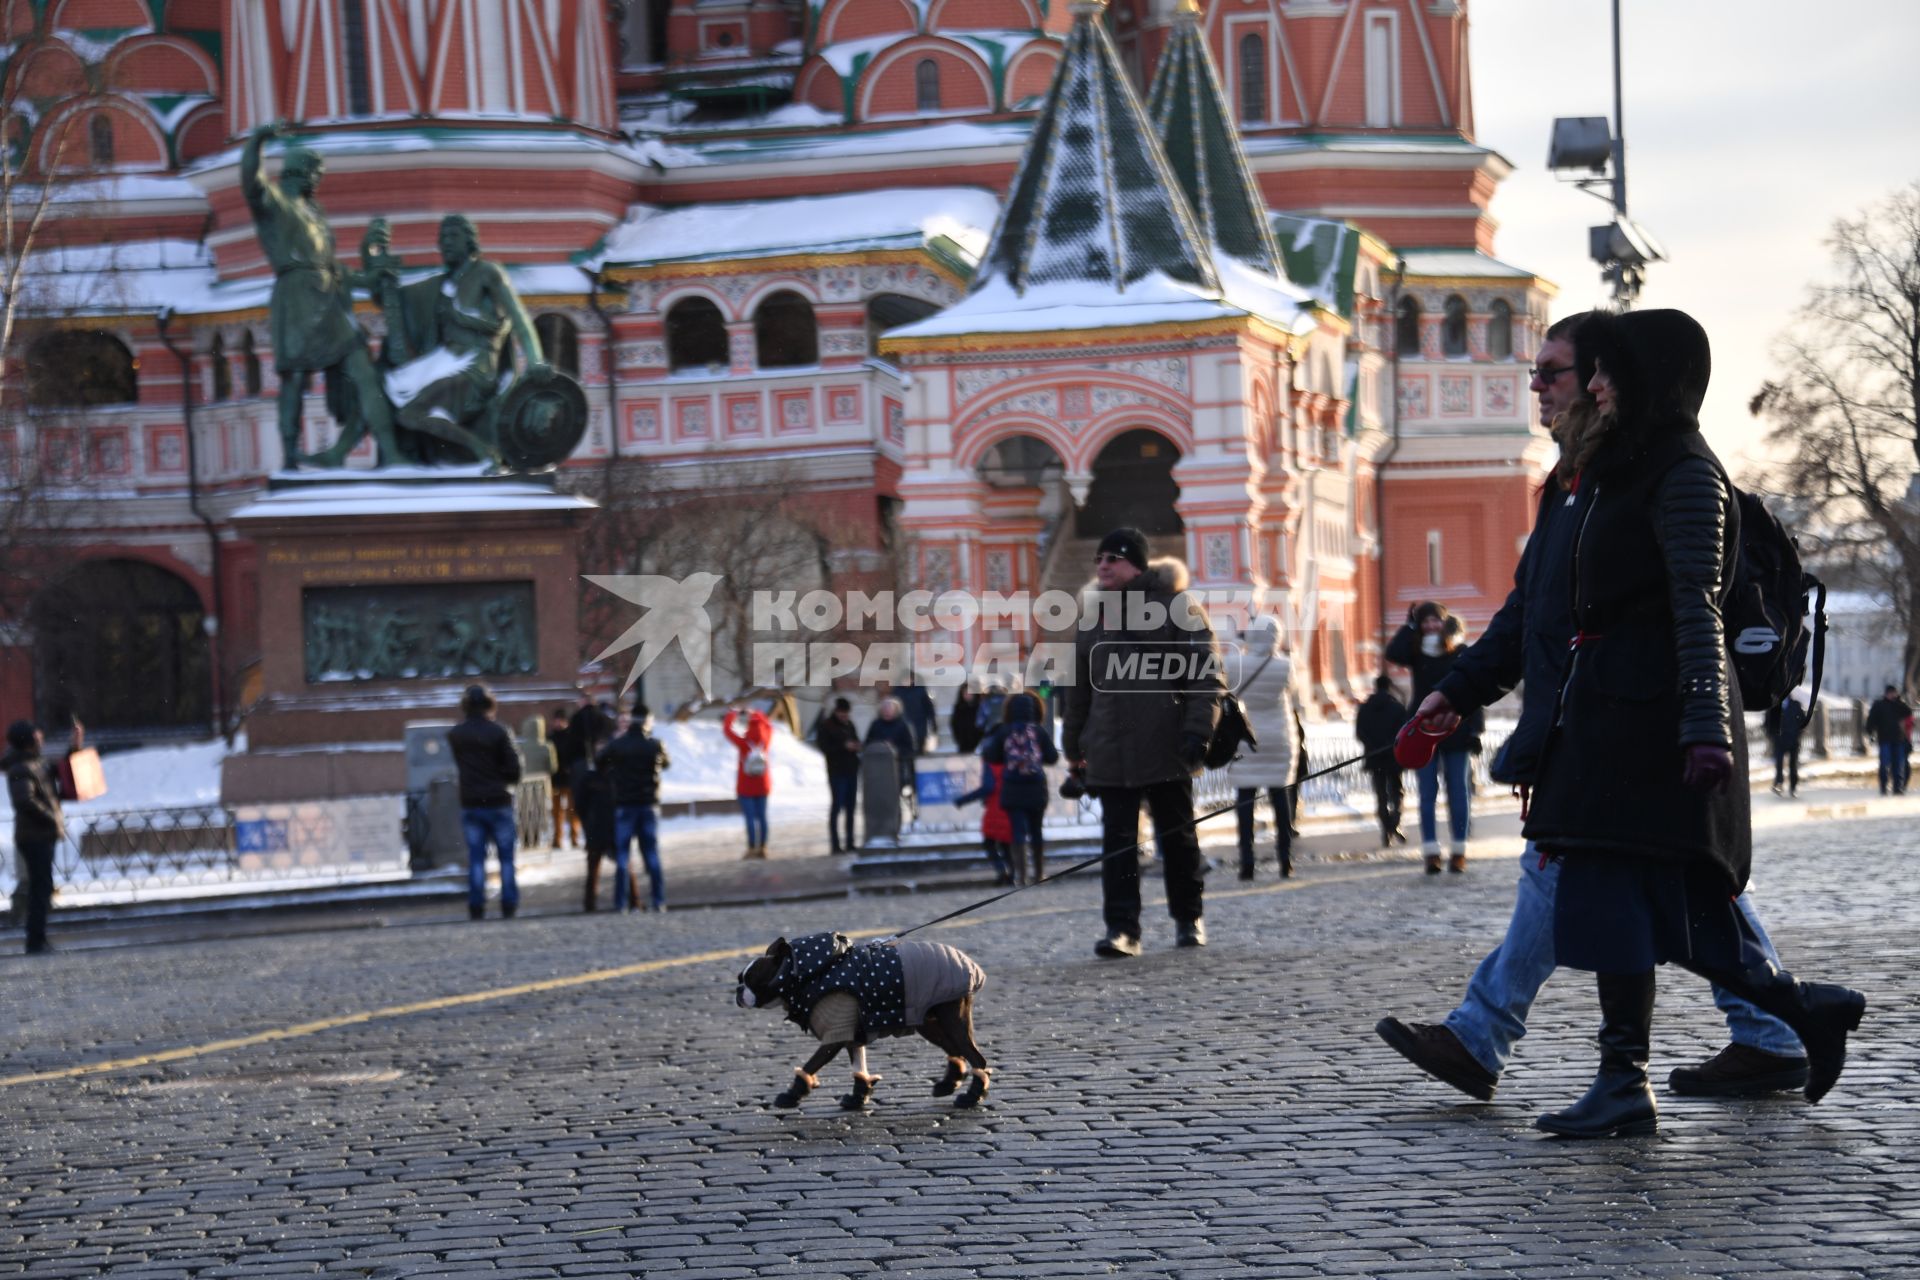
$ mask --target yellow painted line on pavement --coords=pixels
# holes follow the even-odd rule
[[[0,1078],[0,1087],[77,1078],[185,1060],[217,1053],[310,1036],[343,1027],[598,983],[681,967],[732,960],[764,954],[762,945],[652,960],[498,988],[452,995],[316,1020],[242,1036],[135,1056]],[[1262,888],[1218,891],[1214,898],[1245,897],[1406,874],[1405,864],[1390,869],[1307,881],[1291,880]],[[983,917],[956,919],[934,927],[957,928],[1085,910],[1084,904],[1061,905]],[[844,931],[852,939],[890,936],[896,929]]]

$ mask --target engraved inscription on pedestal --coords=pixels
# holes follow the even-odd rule
[[[306,681],[311,684],[359,681],[521,675],[538,670],[533,582],[474,582],[408,586],[355,586],[308,588],[301,593]]]

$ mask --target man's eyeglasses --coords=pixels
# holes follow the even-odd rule
[[[1100,553],[1095,556],[1095,564],[1100,565],[1124,562],[1127,558],[1123,555],[1111,553]]]
[[[1576,366],[1534,366],[1529,369],[1530,379],[1534,381],[1550,383],[1562,375],[1574,371]]]

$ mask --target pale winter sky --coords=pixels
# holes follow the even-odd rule
[[[1822,240],[1835,217],[1852,214],[1920,176],[1920,93],[1914,70],[1920,55],[1920,3],[1915,0],[1742,0],[1621,0],[1629,214],[1661,241],[1671,261],[1650,267],[1640,307],[1678,307],[1700,319],[1711,337],[1715,367],[1703,420],[1709,439],[1733,470],[1763,456],[1762,423],[1747,413],[1746,401],[1769,374],[1769,346],[1829,261]],[[1612,114],[1610,0],[1473,0],[1471,37],[1478,138],[1516,166],[1492,204],[1500,258],[1547,276],[1560,287],[1554,318],[1610,297],[1586,253],[1586,227],[1608,220],[1608,208],[1545,171],[1552,118]]]

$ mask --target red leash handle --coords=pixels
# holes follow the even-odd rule
[[[1393,749],[1394,760],[1404,769],[1417,770],[1426,766],[1436,753],[1440,744],[1452,734],[1453,730],[1441,731],[1429,727],[1426,719],[1416,717],[1405,724],[1397,735]]]

